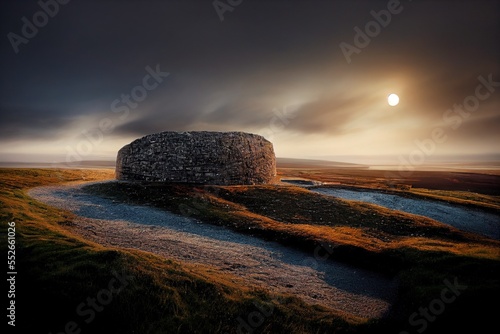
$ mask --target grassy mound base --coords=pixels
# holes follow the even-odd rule
[[[70,213],[55,209],[33,200],[25,194],[26,188],[72,181],[107,179],[111,175],[108,171],[38,170],[16,170],[0,169],[0,201],[2,229],[1,245],[3,250],[7,250],[7,223],[13,220],[16,224],[16,330],[25,332],[66,333],[78,332],[91,333],[236,333],[240,329],[245,332],[243,321],[248,325],[260,323],[254,332],[283,333],[351,332],[366,321],[342,313],[309,306],[292,297],[271,294],[261,291],[247,289],[232,282],[230,277],[222,277],[203,268],[184,265],[143,252],[106,248],[82,239],[65,228],[74,216]],[[263,321],[253,322],[247,318],[256,312],[262,314]],[[128,284],[118,283],[120,278]]]
[[[88,187],[88,191],[132,203],[152,205],[240,231],[277,241],[312,252],[318,244],[335,249],[330,256],[355,265],[367,266],[397,276],[400,281],[399,297],[387,319],[369,322],[342,313],[309,306],[294,298],[249,289],[202,267],[194,267],[142,252],[103,247],[76,236],[67,228],[74,216],[70,213],[54,209],[32,199],[24,193],[27,188],[64,182],[99,180],[113,177],[110,171],[67,170],[0,169],[0,214],[2,227],[1,248],[7,250],[7,222],[16,221],[16,261],[18,274],[16,284],[16,326],[35,332],[76,332],[79,328],[84,333],[227,333],[248,332],[240,324],[257,311],[264,316],[254,333],[305,333],[418,332],[425,327],[426,333],[452,332],[473,324],[478,332],[497,327],[496,310],[489,307],[486,301],[500,297],[498,279],[500,272],[499,243],[455,230],[429,220],[421,220],[379,207],[337,200],[292,187],[204,187],[118,183],[106,183]],[[424,308],[436,310],[447,283],[456,281],[464,288],[453,302],[445,303],[438,315],[427,318],[421,313]],[[110,293],[110,284],[117,276],[128,282],[121,290]],[[108,304],[92,309],[92,299]]]

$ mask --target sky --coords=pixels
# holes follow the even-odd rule
[[[1,2],[0,101],[0,161],[28,161],[45,162],[87,160],[113,160],[122,146],[144,135],[164,131],[242,131],[261,134],[272,142],[278,157],[326,159],[357,162],[357,157],[369,157],[375,161],[383,157],[399,157],[419,163],[440,156],[500,156],[500,1],[449,1],[401,0],[378,1],[218,0],[146,1],[20,0]],[[387,95],[398,94],[401,102],[396,106],[388,106]]]

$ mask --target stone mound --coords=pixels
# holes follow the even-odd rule
[[[272,143],[258,135],[240,132],[213,132],[201,131],[199,132],[164,132],[145,136],[123,147],[118,153],[116,167],[116,178],[120,180],[135,181],[166,182],[191,183],[221,185],[237,185],[264,184],[274,181],[276,174],[276,162]]]

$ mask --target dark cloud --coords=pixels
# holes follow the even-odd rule
[[[61,112],[56,112],[50,109],[29,109],[25,107],[21,108],[10,108],[6,110],[2,110],[0,126],[0,140],[9,139],[20,139],[27,138],[35,140],[45,138],[52,138],[58,136],[61,130],[73,123],[75,120]]]
[[[354,44],[354,26],[364,29],[366,23],[374,19],[370,11],[386,10],[387,1],[244,1],[231,12],[226,12],[222,23],[211,1],[73,1],[59,8],[59,13],[15,54],[6,36],[10,32],[21,33],[23,15],[30,19],[40,9],[37,2],[2,1],[0,23],[3,36],[0,55],[0,140],[9,140],[60,137],[75,120],[86,119],[91,123],[112,114],[111,103],[141,83],[147,66],[159,66],[172,74],[136,108],[130,110],[130,117],[116,125],[113,136],[131,137],[159,131],[202,129],[254,130],[269,127],[275,114],[273,109],[296,105],[298,110],[283,130],[306,134],[327,134],[337,136],[392,122],[408,124],[418,119],[422,122],[419,128],[401,129],[405,133],[424,132],[432,124],[437,123],[445,110],[474,92],[478,76],[491,74],[500,82],[499,1],[401,1],[404,11],[391,17],[391,22],[347,63],[339,46],[341,42]],[[378,114],[385,95],[394,90],[401,94],[405,114]],[[462,136],[476,136],[482,127],[484,139],[493,136],[497,122],[480,118]],[[498,110],[498,93],[486,102]]]

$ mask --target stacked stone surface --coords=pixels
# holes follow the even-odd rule
[[[272,143],[258,135],[240,132],[213,132],[202,131],[198,132],[164,132],[145,136],[123,147],[118,153],[116,167],[116,177],[120,180],[135,181],[168,182],[227,185],[238,185],[263,184],[272,182],[276,175],[276,161]]]

